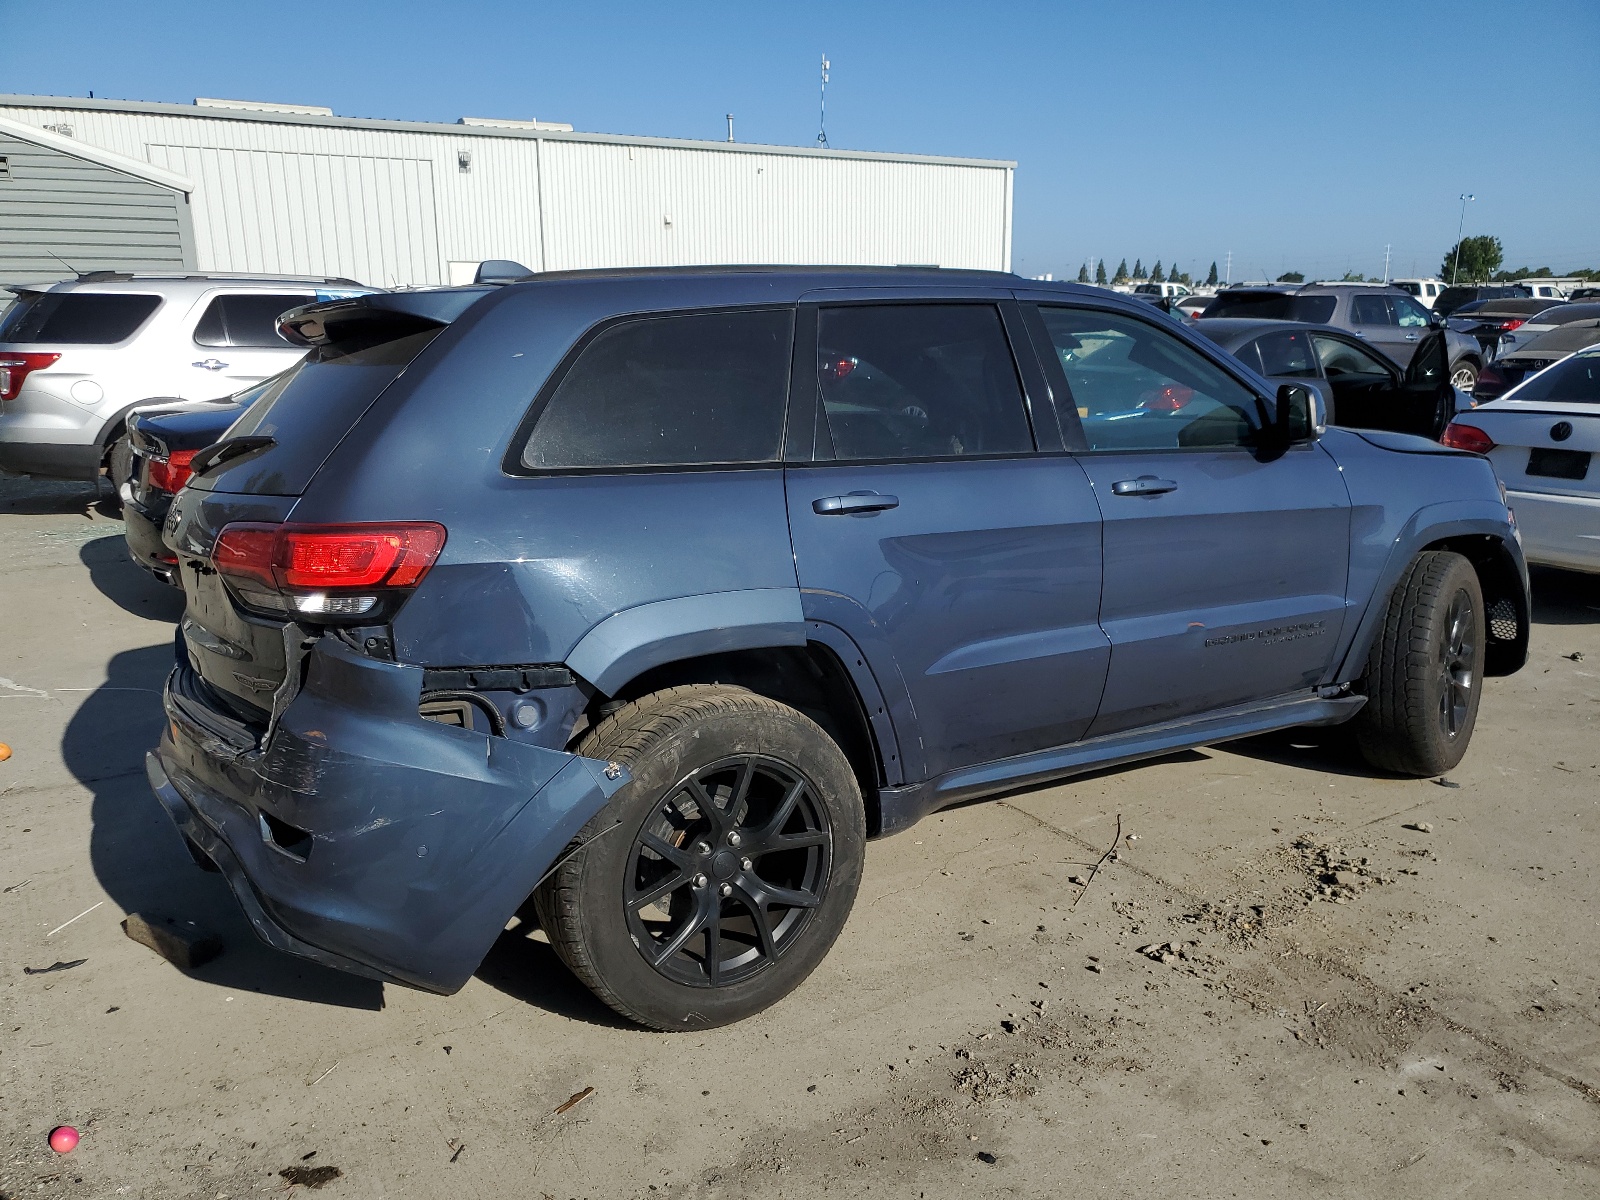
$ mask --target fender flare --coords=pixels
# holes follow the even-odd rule
[[[808,637],[799,588],[770,588],[719,592],[654,601],[612,614],[586,632],[564,659],[568,668],[607,697],[615,695],[628,681],[653,668],[680,660],[722,652],[783,646],[804,647]]]
[[[1370,591],[1364,611],[1328,683],[1352,682],[1361,672],[1386,611],[1389,597],[1411,560],[1428,546],[1457,537],[1485,536],[1500,542],[1503,550],[1511,556],[1520,578],[1523,593],[1518,616],[1525,635],[1530,606],[1527,567],[1519,544],[1499,504],[1488,500],[1462,500],[1429,505],[1417,510],[1395,536],[1377,582]]]

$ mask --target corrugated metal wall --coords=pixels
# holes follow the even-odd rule
[[[181,194],[100,165],[0,133],[0,157],[5,158],[6,178],[0,178],[0,284],[51,280],[69,273],[65,262],[77,269],[182,269],[185,265]]]
[[[610,139],[595,135],[492,136],[467,127],[379,128],[150,112],[3,105],[0,115],[35,126],[68,126],[76,139],[191,176],[198,184],[192,199],[197,253],[201,269],[344,275],[383,286],[447,283],[449,263],[509,257],[535,269],[754,262],[887,264],[924,263],[950,267],[1010,269],[1011,169],[997,164],[909,160]],[[462,170],[457,156],[470,154],[470,170]]]

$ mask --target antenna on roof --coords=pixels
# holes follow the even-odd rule
[[[61,256],[53,251],[47,250],[46,252],[52,257],[64,265],[76,276],[81,275],[81,271]]]
[[[826,87],[829,80],[830,63],[825,53],[821,59],[819,122],[819,132],[817,136],[817,144],[825,149],[829,147],[825,126],[825,109]]]

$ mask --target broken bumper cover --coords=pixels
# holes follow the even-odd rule
[[[166,689],[167,730],[146,764],[153,790],[181,832],[220,868],[259,935],[273,947],[354,973],[448,994],[465,984],[508,921],[575,835],[628,779],[626,772],[595,760],[431,722],[417,716],[422,669],[370,660],[325,637],[311,652],[305,685],[262,748],[243,747]]]

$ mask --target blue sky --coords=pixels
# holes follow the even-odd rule
[[[452,121],[462,115],[564,119],[582,130],[721,139],[731,110],[739,140],[811,145],[817,133],[817,60],[831,56],[827,133],[835,147],[1016,159],[1015,269],[1070,274],[1089,256],[1204,269],[1232,249],[1235,279],[1299,269],[1315,276],[1381,271],[1388,242],[1395,274],[1431,273],[1455,237],[1460,192],[1475,192],[1465,231],[1500,236],[1509,265],[1600,266],[1600,3],[1554,0],[1536,6],[1456,0],[1320,3],[880,3],[705,4],[515,3],[508,0],[304,4],[0,0],[0,91],[190,102],[196,95],[324,104],[345,115]]]

